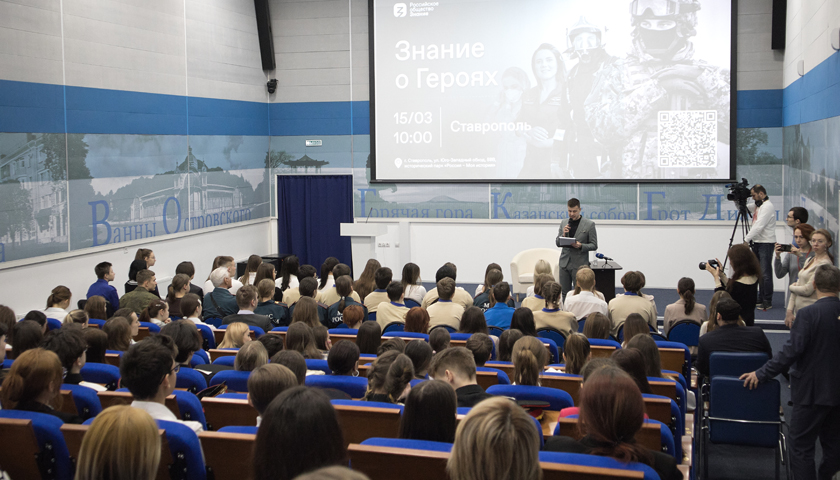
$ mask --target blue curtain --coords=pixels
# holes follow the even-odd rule
[[[278,210],[278,253],[286,253],[298,256],[301,264],[311,264],[320,272],[320,266],[327,257],[333,256],[352,268],[351,247],[350,237],[340,237],[340,223],[353,223],[353,195],[352,175],[278,175],[277,180]]]

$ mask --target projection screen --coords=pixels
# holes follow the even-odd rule
[[[730,156],[731,139],[734,134],[732,65],[734,0],[444,0],[412,2],[369,0],[372,180],[381,182],[560,181],[634,182],[709,181],[734,179],[734,164]]]

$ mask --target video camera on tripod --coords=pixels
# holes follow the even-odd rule
[[[742,182],[730,184],[725,185],[730,189],[730,193],[727,194],[727,200],[732,201],[741,208],[741,207],[746,208],[747,201],[751,196],[751,190],[747,179],[742,177]]]

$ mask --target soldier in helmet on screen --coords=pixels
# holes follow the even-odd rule
[[[583,16],[568,30],[567,39],[569,47],[566,52],[579,60],[569,73],[569,94],[576,137],[575,145],[572,150],[569,164],[570,178],[609,178],[618,175],[610,175],[610,156],[608,150],[601,144],[596,141],[586,121],[585,102],[592,91],[597,72],[617,59],[606,52],[603,41],[603,33],[601,28],[592,24]],[[620,164],[617,160],[614,164]]]
[[[690,38],[696,35],[697,13],[701,4],[696,0],[632,0],[630,10],[633,29],[631,53],[603,69],[586,103],[586,116],[595,138],[610,148],[615,147],[621,151],[621,178],[685,178],[690,172],[677,168],[683,166],[698,166],[682,157],[667,157],[660,155],[659,122],[669,118],[667,111],[711,111],[703,120],[714,122],[711,133],[695,134],[703,126],[693,123],[681,131],[676,146],[691,149],[700,144],[712,149],[707,168],[692,171],[692,178],[715,175],[716,158],[728,157],[730,82],[729,71],[694,58],[694,47]],[[725,176],[729,172],[717,172]]]

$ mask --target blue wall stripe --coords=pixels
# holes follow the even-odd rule
[[[782,90],[777,89],[773,90],[743,90],[737,92],[737,128],[769,128],[782,126],[782,103],[783,95]]]
[[[67,125],[68,133],[126,134],[162,134],[187,135],[186,112],[186,99],[182,96],[67,86]]]
[[[43,84],[0,80],[0,132],[63,133],[65,129],[63,85]]]

